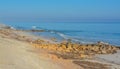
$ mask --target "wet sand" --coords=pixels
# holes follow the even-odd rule
[[[96,55],[96,59],[97,57],[98,59],[106,61],[112,63],[120,65],[120,50],[118,50],[117,53],[113,54],[103,55]]]

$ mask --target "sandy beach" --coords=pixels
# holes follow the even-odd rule
[[[55,61],[50,54],[46,53],[46,51],[42,50],[42,53],[40,49],[39,52],[36,52],[36,49],[26,42],[25,41],[21,41],[14,39],[10,38],[11,36],[10,37],[2,34],[0,32],[0,69],[83,69],[79,67],[81,66],[77,66],[72,63],[68,61],[60,60]],[[69,64],[71,66],[66,66]]]
[[[87,59],[89,58],[83,58],[81,59],[77,58],[77,59],[73,57],[75,57],[77,57],[75,53],[72,53],[64,54],[64,50],[68,52],[70,50],[62,49],[57,49],[63,47],[59,47],[57,48],[53,46],[53,48],[49,47],[46,47],[44,44],[40,46],[37,43],[37,47],[33,45],[35,44],[34,42],[38,37],[24,32],[16,30],[8,29],[3,29],[6,28],[5,26],[1,25],[2,26],[0,32],[0,69],[120,69],[120,62],[119,57],[120,59],[120,53],[119,49],[118,52],[114,54],[104,54],[95,55],[94,57]],[[45,39],[39,37],[40,40],[39,41],[43,43],[47,43],[52,46],[53,45],[60,45],[55,43],[49,40]],[[57,51],[54,49],[60,50],[60,54],[56,53]],[[90,56],[84,55],[82,57],[88,57]],[[62,55],[60,55],[61,53],[62,50]],[[113,52],[115,51],[110,51]],[[56,54],[51,54],[54,53]],[[73,56],[72,58],[71,55]],[[38,40],[36,41],[38,42]],[[47,50],[48,49],[50,50]]]

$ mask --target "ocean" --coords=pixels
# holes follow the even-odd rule
[[[25,29],[23,30],[35,29],[46,30],[43,32],[34,32],[33,34],[42,36],[42,37],[50,39],[48,38],[55,38],[59,41],[61,41],[65,39],[70,39],[75,42],[84,43],[94,43],[98,41],[101,41],[112,44],[112,45],[116,45],[120,46],[120,23],[115,23],[97,22],[91,23],[93,22],[85,22],[81,23],[83,22],[77,23],[79,22],[75,23],[73,22],[67,23],[69,22],[65,23],[64,22],[58,23],[40,23],[24,22],[6,22],[5,24],[9,25],[17,29]]]

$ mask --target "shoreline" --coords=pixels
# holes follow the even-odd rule
[[[68,43],[68,42],[64,42],[59,44],[59,43],[56,43],[50,40],[49,40],[29,34],[28,33],[21,31],[12,30],[12,29],[3,29],[3,30],[0,30],[0,37],[5,38],[5,39],[8,38],[8,39],[14,39],[14,40],[21,41],[24,43],[25,42],[26,43],[27,42],[28,44],[32,45],[35,50],[33,52],[35,51],[36,54],[36,51],[37,51],[37,53],[39,55],[41,50],[43,50],[44,52],[41,53],[45,53],[45,51],[49,51],[46,54],[49,54],[47,55],[48,58],[51,58],[53,60],[57,61],[57,62],[60,62],[60,64],[62,64],[62,62],[61,61],[65,61],[66,62],[66,61],[69,61],[69,62],[67,62],[68,65],[70,63],[74,67],[75,66],[75,68],[77,69],[76,67],[77,67],[76,65],[80,65],[78,66],[78,69],[81,68],[82,69],[83,66],[83,69],[87,69],[87,68],[89,69],[89,68],[93,68],[94,67],[94,64],[98,64],[98,68],[100,68],[102,66],[103,68],[105,68],[105,69],[109,69],[106,67],[106,65],[104,66],[104,65],[101,65],[102,63],[99,62],[102,62],[101,60],[94,60],[94,61],[99,61],[96,63],[96,62],[89,62],[89,61],[86,62],[86,61],[83,60],[91,60],[92,59],[93,60],[93,56],[96,55],[97,53],[92,52],[90,53],[90,51],[88,51],[90,49],[91,51],[92,47],[94,47],[94,45],[92,46],[91,44],[86,44],[86,45],[83,45],[81,49],[77,51],[77,48],[81,48],[77,46],[78,44],[74,44],[74,43]],[[113,47],[110,45],[110,50],[113,50],[113,51],[110,52],[111,56],[109,56],[110,57],[113,56],[114,54],[111,54],[111,53],[113,53],[113,52],[116,53],[116,52],[114,52],[114,51],[118,50],[115,47]],[[104,51],[103,54],[107,56],[108,55],[107,51]],[[88,65],[87,68],[85,68],[86,67],[80,64],[84,64],[85,63],[87,65]],[[80,51],[80,50],[83,49],[81,52],[83,52],[83,53],[78,53],[78,51]],[[88,53],[87,54],[84,54],[85,49],[86,50],[86,53],[88,51]],[[116,66],[116,64],[115,65],[113,65],[113,67],[115,66],[116,67],[119,69],[119,67],[118,66]],[[100,45],[104,45],[107,46],[106,44],[102,44],[101,42]],[[92,63],[93,65],[91,65],[91,67],[88,66]],[[107,64],[111,62],[107,62]],[[114,60],[115,57],[114,58],[112,57],[113,59]],[[65,67],[68,68],[66,67],[67,65],[65,65]],[[42,56],[45,56],[45,55],[42,55]],[[73,45],[72,47],[71,45]],[[104,48],[105,50],[107,50]],[[113,50],[115,48],[115,50]],[[104,56],[103,58],[105,58]],[[70,61],[72,61],[72,63]],[[83,61],[82,63],[81,61]],[[65,64],[64,62],[63,64]],[[76,49],[76,52],[75,49]],[[107,59],[104,59],[107,60]],[[76,65],[73,65],[76,64]],[[66,46],[66,45],[68,45]],[[101,55],[99,54],[99,55]],[[100,59],[98,58],[98,59]],[[104,64],[104,62],[103,63]],[[75,63],[73,64],[73,63]],[[109,47],[109,46],[108,46]],[[101,47],[100,47],[101,48]],[[38,50],[38,51],[37,50]],[[119,53],[119,52],[118,52]],[[89,54],[90,53],[90,54]],[[101,53],[102,54],[102,53]],[[66,56],[67,55],[67,56]],[[99,57],[99,56],[98,56]],[[60,60],[60,61],[59,61]],[[114,63],[113,64],[114,64]],[[109,66],[109,65],[108,66]]]
[[[4,29],[0,30],[0,69],[50,69],[48,68],[53,69],[83,69],[83,68],[74,64],[70,61],[68,61],[61,59],[55,59],[56,56],[51,54],[50,54],[44,50],[42,49],[37,51],[37,49],[32,46],[30,42],[32,38],[33,39],[34,39],[38,38],[33,36],[33,35],[28,34],[24,32],[18,31],[7,29]],[[70,65],[68,68],[67,65]]]
[[[120,43],[116,41],[114,42],[115,41],[111,42],[112,40],[111,38],[110,41],[107,39],[104,40],[103,38],[103,40],[94,38],[90,40],[89,38],[92,38],[90,37],[85,36],[88,38],[84,38],[83,36],[78,36],[78,38],[74,38],[74,36],[71,36],[59,31],[60,30],[56,31],[58,30],[55,31],[55,30],[46,29],[42,28],[42,30],[40,26],[40,28],[36,25],[33,24],[32,26],[30,25],[27,29],[24,25],[23,28],[20,24],[21,27],[19,29],[19,25],[18,28],[16,25],[15,27],[13,23],[13,26],[9,26],[5,28],[15,29],[14,30],[22,31],[30,33],[32,33],[37,32],[34,34],[33,35],[41,37],[44,39],[51,40],[49,41],[53,40],[51,41],[61,42],[65,40],[68,41],[66,40],[71,40],[72,42],[84,44],[94,44],[100,41],[103,43],[108,44],[115,46],[116,46],[120,47],[120,44],[117,43]],[[39,35],[39,33],[40,31],[41,33],[40,34],[42,35]],[[75,33],[70,33],[73,34]],[[66,29],[65,31],[67,31]],[[98,30],[97,32],[99,32]],[[80,34],[82,34],[81,32]],[[102,35],[101,33],[100,35]],[[96,35],[97,37],[97,34]],[[94,40],[95,39],[97,40]]]

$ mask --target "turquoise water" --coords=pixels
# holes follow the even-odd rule
[[[69,38],[76,42],[85,43],[93,43],[98,41],[102,41],[115,45],[119,45],[120,47],[120,23],[103,23],[105,22],[99,23],[33,23],[19,22],[15,22],[11,23],[7,22],[5,23],[7,24],[14,27],[18,29],[33,29],[31,28],[38,29],[42,29],[47,31],[45,32],[37,33],[33,33],[41,36],[42,36],[46,38],[50,38],[54,37],[58,39],[58,40],[69,39]]]

